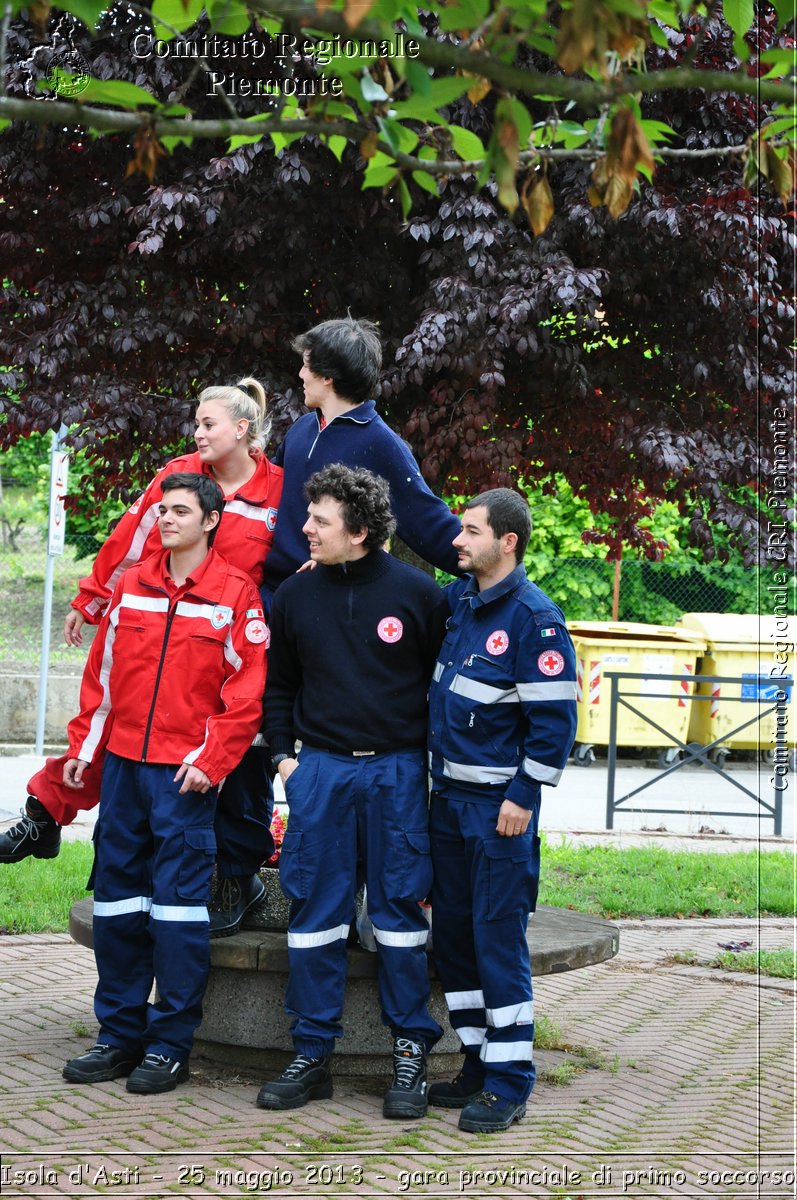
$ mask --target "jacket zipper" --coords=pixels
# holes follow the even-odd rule
[[[146,757],[153,719],[158,698],[159,688],[170,632],[178,601],[176,601],[170,607],[167,613],[167,618],[160,658],[156,675],[152,702],[147,722],[142,749],[141,761],[146,763]]]

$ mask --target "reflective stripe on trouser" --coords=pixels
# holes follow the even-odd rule
[[[273,793],[268,766],[268,753],[265,747],[252,747],[246,753],[241,762],[228,776],[219,796],[215,823],[219,873],[223,877],[251,875],[273,854],[274,848],[270,827],[273,809]],[[83,774],[84,787],[78,791],[67,789],[63,783],[63,766],[70,755],[48,759],[44,767],[31,778],[28,784],[28,794],[35,796],[60,825],[70,825],[79,812],[93,809],[99,802],[107,729],[92,762]]]
[[[534,1086],[535,1070],[533,1062],[533,998],[526,927],[535,903],[539,873],[538,807],[525,836],[503,838],[495,833],[499,802],[474,803],[433,792],[431,808],[431,838],[434,873],[432,904],[435,964],[446,996],[452,1028],[460,1035],[469,1074],[483,1075],[483,1087],[516,1102],[525,1101]]]
[[[292,901],[288,937],[290,972],[285,1010],[294,1017],[292,1032],[296,1051],[315,1057],[333,1051],[335,1039],[341,1036],[346,970],[346,939],[354,914],[359,883],[367,882],[369,912],[377,939],[379,991],[382,1019],[394,1036],[407,1036],[430,1048],[443,1032],[426,1008],[430,990],[425,946],[428,927],[418,900],[424,899],[431,883],[425,755],[419,750],[359,758],[332,754],[304,747],[299,756],[300,765],[288,779],[286,789],[290,819],[280,858],[280,885]]]
[[[174,782],[177,765],[140,764],[107,752],[104,765],[100,814],[95,830],[95,847],[93,940],[99,978],[95,996],[95,1012],[100,1025],[100,1040],[118,1046],[135,1046],[185,1061],[202,1015],[201,1003],[209,971],[209,923],[207,904],[215,854],[213,827],[216,792],[179,794],[180,783]],[[159,997],[154,1005],[147,1003],[155,980]]]

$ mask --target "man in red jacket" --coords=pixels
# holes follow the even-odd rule
[[[94,945],[98,976],[94,1009],[101,1029],[95,1048],[67,1063],[62,1073],[69,1082],[94,1083],[128,1075],[127,1091],[142,1093],[166,1092],[188,1078],[188,1061],[209,970],[209,920],[207,904],[216,847],[213,827],[218,786],[242,758],[260,726],[268,633],[258,593],[251,581],[208,546],[224,505],[221,488],[205,474],[177,473],[164,480],[159,520],[163,549],[121,575],[91,649],[81,685],[80,714],[68,726],[70,756],[64,767],[64,785],[80,789],[85,770],[108,734],[95,846],[94,891]],[[157,983],[159,1002],[148,1004],[153,981]]]

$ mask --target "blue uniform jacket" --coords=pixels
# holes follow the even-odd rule
[[[455,581],[446,590],[452,610],[430,691],[430,758],[433,789],[473,800],[507,799],[530,810],[539,800],[539,784],[557,785],[572,746],[577,723],[575,654],[562,611],[529,579],[520,565],[498,585],[481,592],[472,576]]]
[[[307,540],[301,531],[307,517],[307,503],[303,485],[312,474],[333,463],[341,462],[351,467],[363,467],[386,479],[390,487],[391,507],[397,522],[397,535],[424,560],[452,574],[457,574],[457,553],[451,543],[461,530],[460,522],[426,484],[409,447],[379,416],[373,400],[369,400],[337,416],[321,430],[318,413],[311,412],[299,418],[288,431],[273,461],[284,468],[284,482],[274,540],[265,567],[265,582],[272,590],[308,559]]]

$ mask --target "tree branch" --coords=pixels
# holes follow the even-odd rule
[[[513,92],[529,95],[539,92],[577,101],[586,106],[597,106],[615,101],[621,95],[649,93],[665,90],[696,88],[705,92],[751,95],[762,101],[794,101],[793,85],[749,76],[742,72],[727,72],[677,68],[657,72],[624,74],[604,83],[528,70],[503,62],[482,51],[473,51],[466,46],[440,42],[430,38],[412,35],[419,46],[419,60],[431,66],[454,68],[480,76]],[[274,16],[299,24],[305,29],[340,35],[341,39],[385,40],[386,30],[374,22],[362,21],[352,30],[341,14],[328,9],[320,13],[313,5],[294,0],[252,0],[249,8],[266,16]]]

